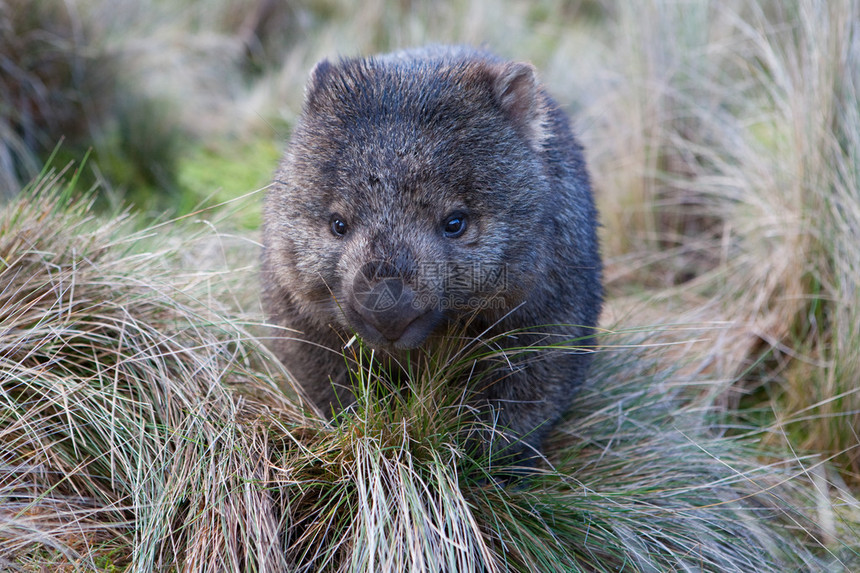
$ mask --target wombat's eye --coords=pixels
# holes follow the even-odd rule
[[[340,215],[335,213],[331,216],[330,223],[330,227],[332,234],[339,237],[345,235],[348,229],[348,227],[346,223]]]
[[[451,238],[455,238],[460,236],[465,232],[467,225],[467,219],[465,215],[461,213],[454,213],[446,218],[443,224],[443,232],[446,237]]]

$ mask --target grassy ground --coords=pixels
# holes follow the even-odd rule
[[[860,255],[860,5],[855,1],[515,2],[387,3],[226,1],[140,4],[135,2],[38,3],[38,11],[9,0],[0,4],[0,186],[9,196],[34,176],[36,182],[1,208],[0,244],[0,568],[82,570],[308,570],[851,571],[860,569],[860,385]],[[486,43],[504,55],[534,61],[556,98],[573,114],[587,153],[602,216],[608,299],[603,323],[607,330],[591,379],[550,444],[542,471],[521,486],[506,486],[486,460],[472,459],[457,440],[466,423],[439,387],[460,363],[433,356],[384,407],[370,399],[381,381],[369,355],[358,354],[367,399],[357,415],[327,426],[303,407],[288,378],[257,340],[261,315],[256,297],[258,192],[225,210],[200,211],[173,223],[153,223],[147,214],[169,206],[181,214],[264,186],[298,111],[306,72],[320,57],[383,50],[432,41]],[[59,154],[78,156],[91,144],[92,159],[79,173],[36,172],[61,135],[68,136]],[[139,214],[117,216],[116,204],[137,200]]]

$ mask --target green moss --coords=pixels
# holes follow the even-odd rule
[[[178,208],[181,213],[192,212],[201,206],[228,201],[259,190],[268,184],[282,151],[281,146],[274,140],[258,139],[248,142],[233,142],[225,141],[200,147],[187,154],[180,162],[178,170],[178,185],[181,193]],[[238,210],[234,219],[239,226],[246,228],[257,228],[261,220],[262,193],[259,198],[244,202]]]

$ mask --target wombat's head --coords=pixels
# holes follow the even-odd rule
[[[528,295],[545,257],[540,255],[553,233],[546,211],[552,208],[542,150],[547,137],[547,100],[530,65],[500,61],[491,56],[470,52],[447,51],[436,54],[406,52],[383,58],[319,63],[312,72],[303,113],[267,200],[265,223],[266,258],[271,278],[301,312],[323,324],[338,324],[378,347],[415,348],[443,323],[466,316],[502,317]]]

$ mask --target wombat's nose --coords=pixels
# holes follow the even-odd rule
[[[427,309],[418,302],[416,292],[398,278],[384,278],[368,285],[368,288],[355,292],[356,309],[362,318],[388,340],[392,342],[399,340],[407,327],[418,318],[426,313]]]

